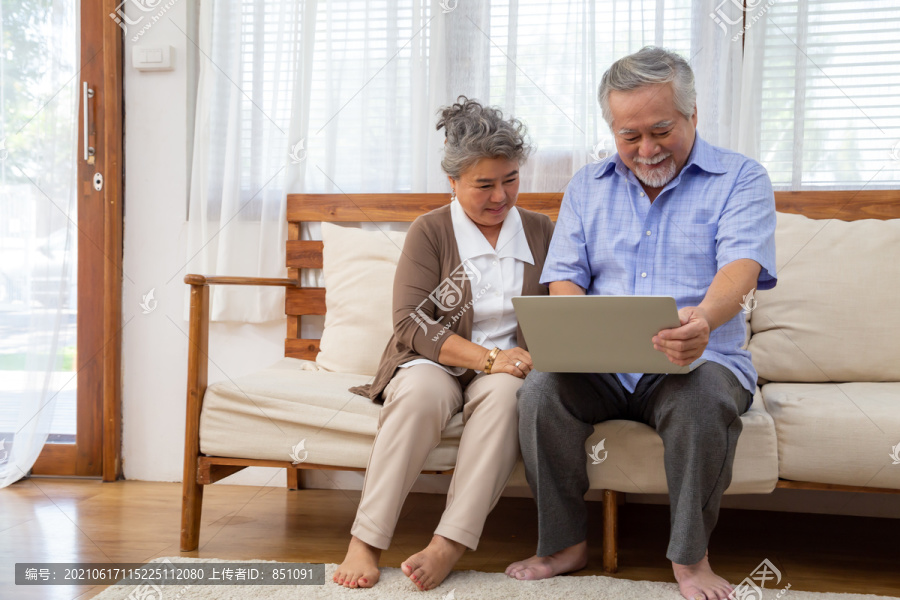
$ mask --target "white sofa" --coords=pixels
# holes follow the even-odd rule
[[[779,212],[776,234],[778,284],[774,289],[756,293],[758,303],[748,318],[749,347],[761,380],[750,409],[744,416],[729,494],[766,494],[779,487],[888,491],[900,489],[900,307],[900,220],[825,221]],[[347,391],[349,387],[369,382],[390,332],[391,278],[404,234],[375,232],[323,224],[324,276],[327,283],[325,327],[316,361],[285,358],[263,371],[212,385],[206,390],[199,419],[199,451],[202,456],[250,458],[300,467],[314,465],[364,470],[376,428],[380,406]],[[614,521],[616,493],[667,493],[662,441],[652,428],[639,423],[616,420],[597,425],[586,445],[586,460],[592,488],[607,491],[606,519]],[[453,468],[462,425],[460,414],[445,429],[443,442],[430,454],[425,471],[444,472]],[[615,522],[605,525],[605,569],[615,571]],[[597,465],[587,454],[602,440],[606,455]],[[509,485],[526,485],[521,463]]]

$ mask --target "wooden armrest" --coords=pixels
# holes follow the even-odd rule
[[[213,276],[209,277],[196,274],[189,274],[184,277],[184,283],[195,285],[244,285],[297,287],[298,281],[294,279],[268,278],[252,277],[218,276]]]

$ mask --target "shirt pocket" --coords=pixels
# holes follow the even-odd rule
[[[704,295],[717,271],[716,244],[717,227],[716,223],[706,224],[680,224],[672,223],[672,230],[670,234],[670,242],[671,260],[667,261],[670,278],[679,284],[687,287],[697,294]]]

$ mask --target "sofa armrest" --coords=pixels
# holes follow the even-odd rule
[[[191,285],[245,285],[268,286],[298,287],[299,281],[292,279],[249,277],[221,276],[207,276],[196,274],[187,274],[184,278],[184,282]]]
[[[203,398],[207,385],[208,348],[209,330],[209,285],[250,285],[298,287],[299,281],[292,279],[222,276],[209,277],[197,274],[186,274],[183,281],[191,286],[190,301],[188,363],[186,431],[186,444],[185,448],[186,464],[185,468],[187,473],[187,457],[191,457],[190,463],[196,463],[195,459],[199,452],[199,419]]]
[[[199,544],[199,522],[202,503],[202,487],[199,477],[199,462],[200,452],[199,425],[203,399],[207,386],[210,290],[210,285],[241,285],[299,287],[299,281],[292,279],[222,276],[207,277],[197,274],[187,274],[183,280],[191,286],[190,293],[189,341],[188,355],[185,434],[183,478],[181,545],[183,551],[195,550]]]
[[[186,412],[185,457],[185,482],[196,478],[196,459],[199,455],[199,422],[203,399],[207,386],[208,348],[209,332],[209,285],[250,285],[296,287],[300,284],[294,279],[249,277],[215,276],[209,277],[197,274],[187,274],[183,280],[191,286],[190,303]]]
[[[193,505],[198,513],[201,500],[200,492],[196,486],[198,471],[198,458],[200,454],[199,424],[203,398],[207,387],[209,324],[209,285],[245,285],[298,287],[299,281],[292,279],[222,276],[209,277],[197,274],[187,274],[183,280],[191,286],[190,298],[189,337],[187,379],[185,437],[184,486],[185,502]],[[191,533],[183,528],[182,535],[182,547],[197,548],[196,532]]]

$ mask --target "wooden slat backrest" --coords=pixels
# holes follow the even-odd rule
[[[289,277],[299,280],[300,269],[322,268],[322,241],[300,241],[301,224],[307,222],[410,222],[420,215],[444,205],[450,200],[447,194],[424,194],[399,193],[395,194],[289,194],[287,198],[287,215],[289,233],[286,250],[286,264],[289,270]],[[838,219],[848,221],[870,218],[879,219],[900,218],[900,190],[874,190],[870,191],[826,191],[776,192],[776,209],[781,212],[799,214],[815,219]],[[287,289],[285,307],[288,322],[284,356],[314,360],[318,351],[318,339],[301,339],[301,320],[304,315],[325,315],[325,288],[301,288]],[[518,198],[517,205],[530,210],[546,214],[556,221],[563,193],[521,193]]]

